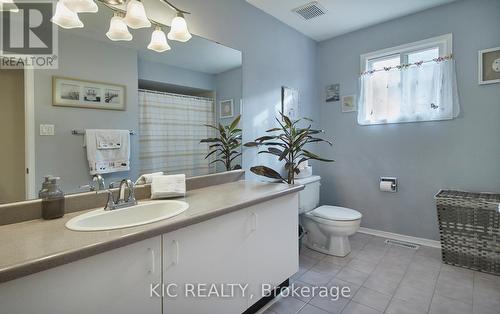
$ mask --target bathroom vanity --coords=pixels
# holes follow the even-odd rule
[[[243,180],[191,190],[183,200],[189,204],[189,209],[174,217],[142,226],[106,231],[80,232],[68,230],[65,226],[66,221],[86,211],[68,214],[64,218],[50,221],[32,220],[0,227],[0,238],[4,239],[0,245],[0,314],[35,313],[43,314],[78,313],[244,313],[261,298],[261,284],[279,286],[298,270],[297,226],[298,222],[298,193],[304,186],[251,182]],[[235,297],[228,297],[230,285],[248,285],[243,295],[240,289],[234,289]],[[216,294],[207,295],[210,287],[218,289]],[[194,295],[185,290],[194,288]]]

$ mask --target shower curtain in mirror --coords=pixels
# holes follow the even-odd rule
[[[139,103],[140,113],[139,124],[140,130],[139,135],[140,149],[139,156],[141,173],[150,173],[160,171],[170,174],[177,174],[181,173],[191,176],[205,175],[215,172],[215,164],[209,164],[214,159],[204,159],[208,152],[208,145],[199,143],[202,138],[215,137],[214,130],[203,124],[209,124],[213,125],[215,120],[214,105],[214,100],[210,98],[197,97],[143,90],[139,90]]]

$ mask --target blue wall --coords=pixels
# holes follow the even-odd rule
[[[215,90],[215,75],[195,71],[174,66],[142,59],[138,58],[138,76],[139,80],[144,80],[161,83],[189,87],[206,90]]]
[[[243,108],[242,117],[243,139],[245,143],[262,135],[265,130],[275,125],[274,116],[280,111],[281,85],[297,88],[301,91],[301,113],[319,120],[319,96],[316,92],[316,71],[315,67],[316,53],[316,42],[310,39],[254,7],[243,0],[220,0],[216,1],[196,0],[183,0],[182,8],[192,13],[188,18],[191,33],[193,33],[243,52]],[[262,154],[258,155],[255,149],[244,149],[243,162],[243,168],[248,169],[254,165],[265,163],[272,165],[279,164],[275,159]]]
[[[440,188],[453,188],[474,191],[500,191],[500,83],[480,87],[477,82],[477,50],[500,46],[500,0],[466,0],[439,7],[351,33],[318,44],[317,68],[319,77],[318,93],[322,95],[320,124],[335,141],[333,152],[323,149],[323,154],[337,159],[335,164],[322,164],[319,173],[323,176],[322,203],[342,205],[360,210],[363,214],[362,226],[391,232],[432,239],[439,237],[435,203],[433,197]],[[360,54],[441,35],[452,32],[461,107],[461,115],[453,121],[364,126],[356,124],[356,113],[341,113],[340,103],[324,103],[324,86],[333,83],[341,83],[341,95],[355,94],[357,90],[357,78],[360,71]],[[397,176],[400,180],[400,191],[396,193],[385,193],[378,191],[379,176]]]

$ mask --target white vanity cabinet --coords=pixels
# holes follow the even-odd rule
[[[163,251],[164,257],[163,280],[165,287],[172,284],[176,287],[177,297],[165,296],[164,301],[164,314],[205,313],[243,313],[248,305],[245,297],[231,298],[224,298],[216,297],[204,298],[198,295],[198,283],[201,289],[202,284],[223,283],[239,283],[243,284],[247,282],[247,275],[245,271],[246,260],[245,241],[248,230],[247,212],[244,209],[169,233],[163,236]],[[193,284],[197,287],[194,292],[198,297],[192,297],[186,284]]]
[[[0,284],[0,314],[87,314],[91,313],[122,314],[129,313],[162,314],[161,298],[150,298],[150,283],[161,283],[161,235],[149,239],[47,270]]]
[[[298,213],[298,195],[292,194],[262,203],[188,227],[163,235],[163,251],[164,257],[163,280],[166,287],[170,286],[178,297],[164,297],[164,314],[203,313],[242,313],[261,298],[261,284],[279,285],[298,270],[298,243],[297,239]],[[240,294],[239,286],[235,287],[236,296],[232,298],[222,296],[222,293],[229,293],[228,284],[248,284],[245,295]],[[198,287],[208,289],[213,288],[212,284],[219,289],[215,295],[209,296],[207,291],[198,292]],[[222,291],[220,284],[225,284]]]
[[[251,207],[248,210],[251,221],[253,233],[252,231],[246,241],[247,263],[247,274],[250,291],[254,298],[249,299],[249,306],[253,304],[263,297],[261,293],[262,285],[270,285],[277,286],[290,277],[298,271],[298,196],[294,194],[277,199]]]
[[[244,312],[261,298],[261,284],[279,285],[298,270],[298,243],[297,239],[298,207],[298,193],[283,196],[201,222],[158,236],[70,263],[0,284],[0,314],[87,314],[91,313],[122,314],[195,314],[200,313],[236,314]],[[243,295],[241,288],[246,288]]]

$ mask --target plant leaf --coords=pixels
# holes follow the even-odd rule
[[[204,126],[212,128],[218,131],[219,130],[218,127],[212,125],[206,124],[204,124]]]
[[[251,171],[256,174],[262,176],[274,179],[278,179],[284,181],[285,181],[278,172],[268,167],[264,166],[255,166],[250,168]]]
[[[221,139],[217,138],[206,138],[208,139],[203,139],[199,142],[202,143],[212,143],[221,142]]]
[[[261,142],[269,140],[275,139],[278,137],[276,136],[263,136],[258,138],[254,141],[259,142]]]
[[[260,144],[256,142],[248,142],[246,143],[242,146],[249,147],[258,147]]]
[[[218,151],[219,150],[214,150],[210,152],[205,156],[205,160],[206,159],[210,156]]]
[[[333,143],[327,140],[326,140],[319,138],[312,138],[312,137],[306,141],[306,143],[310,143],[325,142],[329,144],[331,146],[333,146]]]
[[[302,150],[305,156],[311,158],[309,159],[313,159],[326,162],[334,162],[334,160],[326,159],[320,157],[313,153],[306,150]]]
[[[229,127],[230,131],[231,130],[235,129],[238,124],[239,124],[241,117],[241,115],[238,115],[233,121]]]
[[[230,162],[237,158],[238,157],[242,155],[241,153],[236,154],[238,155],[233,156],[230,160]]]

